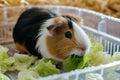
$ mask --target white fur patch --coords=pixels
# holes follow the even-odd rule
[[[68,54],[70,55],[74,54],[80,56],[84,55],[83,54],[83,52],[79,50],[74,49]]]
[[[50,19],[45,22],[42,26],[40,30],[40,33],[38,35],[39,38],[38,39],[37,43],[36,43],[36,49],[38,49],[38,52],[40,52],[41,53],[42,57],[46,57],[46,58],[53,58],[60,61],[63,61],[51,55],[47,48],[46,39],[47,36],[51,36],[51,35],[47,29],[48,26],[50,26],[52,24],[53,21],[53,19]],[[41,36],[40,35],[41,35]],[[40,37],[39,36],[40,36]]]
[[[80,26],[74,22],[73,21],[73,26],[75,34],[75,37],[77,41],[77,44],[80,44],[85,46],[86,47],[85,54],[86,55],[87,55],[90,49],[91,43],[88,36],[87,35],[83,30],[84,29],[80,28]]]

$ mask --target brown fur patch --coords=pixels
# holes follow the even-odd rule
[[[20,51],[21,52],[27,52],[29,51],[25,48],[24,44],[19,44],[18,42],[14,43],[16,44],[16,49]]]
[[[48,36],[46,40],[48,48],[48,52],[49,50],[51,54],[52,52],[52,55],[60,59],[64,59],[63,60],[68,56],[70,51],[74,49],[77,49],[78,47],[75,43],[76,41],[74,36],[74,32],[72,28],[71,30],[68,25],[67,20],[62,17],[58,17],[54,19],[54,24],[58,23],[60,21],[64,22],[63,23],[61,26],[56,29],[56,35],[54,36]],[[69,39],[65,37],[65,32],[66,32],[69,31],[72,33],[72,39]]]
[[[67,20],[66,22],[65,18],[61,17],[56,17],[53,22],[53,24],[58,24],[60,22],[64,24],[66,23],[67,25]]]
[[[70,16],[68,17],[73,18],[71,19],[77,23],[77,24],[81,25],[82,20],[79,18],[80,17],[72,14],[67,14],[69,13],[65,14],[65,16]]]

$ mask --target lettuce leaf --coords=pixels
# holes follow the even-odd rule
[[[14,69],[19,71],[29,68],[32,63],[37,59],[36,57],[23,54],[21,54],[15,53],[13,57],[15,60],[14,66],[13,67]]]
[[[43,61],[46,62],[51,61],[52,64],[57,64],[58,61],[50,58],[43,58]]]
[[[0,80],[10,80],[7,76],[1,73],[0,74]]]
[[[80,69],[88,66],[88,61],[89,63],[90,59],[88,56],[83,56],[83,60],[80,62],[79,63],[77,67],[77,68],[81,68]]]
[[[119,61],[120,59],[120,52],[116,52],[112,55],[111,60],[111,62],[115,61]]]
[[[38,75],[35,71],[29,70],[23,70],[18,73],[18,77],[17,80],[31,80],[35,79],[39,77],[39,73]]]
[[[13,57],[10,57],[6,59],[0,61],[0,72],[5,73],[5,72],[10,70],[10,69],[13,65],[15,61]]]
[[[90,51],[88,55],[90,59],[89,64],[89,66],[97,66],[101,64],[109,63],[110,61],[111,56],[105,52],[103,52],[104,47],[103,47],[102,43],[99,42],[93,38],[92,39],[92,35],[90,35],[91,45]]]
[[[65,71],[69,71],[74,70],[79,68],[80,69],[85,67],[88,66],[89,57],[85,56],[81,56],[71,55],[72,56],[68,56],[68,58],[63,62],[63,66],[65,70]]]
[[[38,60],[36,61],[34,65],[29,68],[29,70],[32,70],[39,74],[39,76],[47,76],[55,74],[59,74],[60,72],[60,70],[56,68],[55,64],[52,64],[51,60],[46,60],[46,58],[42,58],[44,59]]]
[[[7,53],[9,49],[0,45],[0,72],[3,73],[4,73],[9,70],[14,63],[15,62],[14,58],[10,57],[9,57]]]
[[[80,57],[73,55],[71,55],[67,57],[63,63],[63,68],[64,66],[65,71],[69,71],[77,69],[77,67],[80,61],[82,61],[82,58],[84,57],[80,56]]]
[[[8,58],[8,53],[7,55],[8,50],[9,49],[0,45],[0,61],[5,59]]]
[[[89,56],[91,57],[98,53],[99,52],[103,51],[104,48],[102,44],[96,40],[91,37],[93,36],[90,36],[91,46],[89,53],[90,55]]]
[[[112,55],[110,55],[105,52],[99,52],[95,54],[90,57],[91,58],[89,62],[89,66],[97,66],[101,64],[106,64],[110,62],[111,56]]]

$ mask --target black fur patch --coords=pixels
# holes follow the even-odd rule
[[[55,13],[50,11],[50,10],[39,8],[32,8],[30,9],[29,9],[22,13],[19,18],[13,30],[13,37],[14,41],[19,43],[22,44],[24,43],[26,48],[27,48],[27,49],[31,54],[36,55],[40,57],[41,57],[40,52],[39,54],[35,48],[36,43],[37,41],[37,37],[40,31],[39,31],[41,27],[45,21],[58,15],[56,14]]]
[[[69,28],[72,29],[73,28],[72,21],[71,17],[67,16],[62,16],[64,17],[64,19],[65,17],[68,22]]]

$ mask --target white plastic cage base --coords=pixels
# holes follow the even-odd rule
[[[34,80],[86,80],[86,75],[90,73],[97,74],[98,74],[103,77],[103,80],[120,80],[120,61],[118,61],[104,65],[102,65],[95,67],[88,67],[84,69],[77,69],[77,70],[66,73],[61,74],[57,75],[50,76],[46,77],[42,77]],[[96,79],[94,80],[98,80],[100,79]]]

